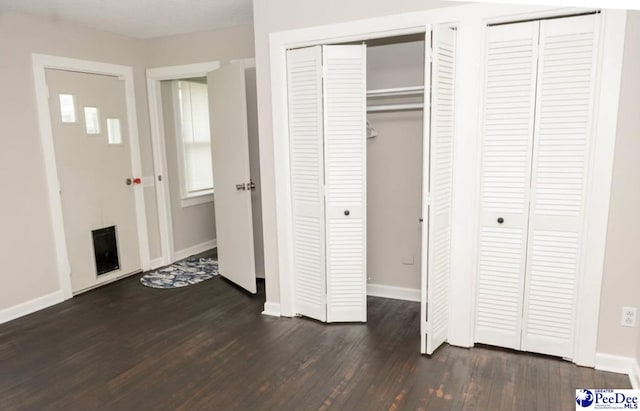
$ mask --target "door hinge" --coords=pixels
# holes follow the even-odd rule
[[[161,182],[163,181],[162,175],[158,175],[158,181]]]

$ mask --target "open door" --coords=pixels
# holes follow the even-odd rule
[[[288,96],[294,252],[295,306],[296,313],[325,322],[366,322],[366,46],[335,46],[331,45],[296,49],[287,51]]]
[[[322,93],[322,46],[313,47],[289,50],[287,56],[288,103],[289,107],[289,129],[293,223],[295,282],[295,313],[326,322],[326,279],[325,234],[324,173],[323,98]]]
[[[251,192],[254,188],[250,173],[245,72],[242,64],[230,64],[208,74],[209,101],[214,189],[215,212],[219,271],[221,275],[252,293],[256,293],[256,277],[255,268]]]
[[[425,90],[431,83],[431,94],[425,93],[425,148],[424,152],[425,184],[428,184],[427,198],[423,199],[423,215],[427,216],[423,229],[423,245],[426,239],[428,246],[423,248],[422,273],[423,294],[421,312],[421,329],[422,353],[431,354],[447,340],[449,315],[449,290],[451,259],[451,231],[454,113],[454,90],[456,30],[445,26],[435,26],[432,33],[426,33],[426,56],[431,55],[431,66],[425,64]],[[426,107],[430,107],[430,111],[426,112]]]

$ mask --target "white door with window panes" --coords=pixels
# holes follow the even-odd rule
[[[142,189],[140,176],[132,176],[131,149],[128,127],[124,81],[114,76],[92,74],[61,70],[47,69],[45,74],[50,96],[49,101],[52,131],[60,191],[65,236],[70,267],[72,291],[76,293],[92,288],[101,283],[141,269],[134,192]]]

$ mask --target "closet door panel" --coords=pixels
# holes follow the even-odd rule
[[[327,322],[366,322],[366,113],[366,46],[323,46],[324,70],[324,132],[326,203],[327,300]]]
[[[587,170],[587,151],[591,134],[596,55],[596,14],[563,19],[543,21],[541,25],[537,107],[534,142],[531,210],[524,313],[524,326],[522,344],[524,350],[565,357],[572,356],[575,303],[579,281],[579,263],[581,240],[582,218],[585,200],[585,181]]]
[[[476,300],[475,342],[520,349],[528,216],[537,62],[539,21],[487,27],[485,87],[482,133],[482,160],[481,171],[477,293]]]
[[[287,51],[289,127],[293,219],[295,298],[295,307],[297,313],[322,321],[326,321],[326,284],[324,174],[323,116],[322,91],[322,53],[321,46]]]
[[[454,102],[454,85],[456,42],[456,31],[446,26],[435,26],[433,32],[433,40],[431,80],[430,160],[429,185],[431,203],[429,208],[428,229],[428,278],[427,291],[428,295],[426,353],[430,354],[447,340],[449,312],[449,290],[451,259],[451,226],[453,175]]]

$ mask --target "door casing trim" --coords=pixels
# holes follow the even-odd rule
[[[171,201],[167,176],[168,172],[165,138],[164,121],[161,96],[161,81],[199,77],[203,77],[222,66],[218,60],[210,62],[153,68],[146,70],[148,105],[150,119],[152,152],[153,152],[154,174],[156,193],[161,250],[161,265],[171,264],[181,257],[176,251],[173,238],[173,228],[171,210]],[[160,182],[158,176],[164,176]]]

